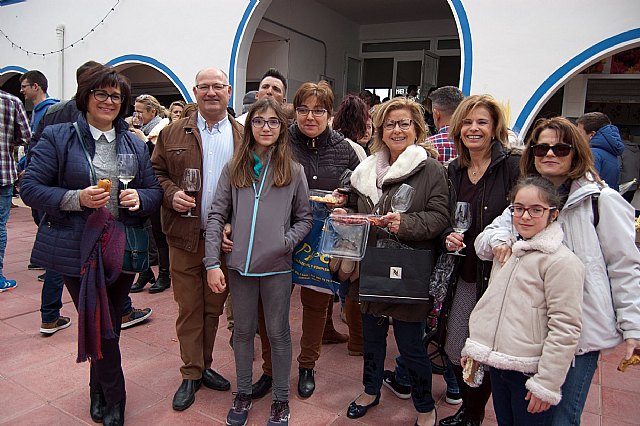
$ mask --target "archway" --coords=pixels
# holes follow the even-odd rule
[[[565,84],[585,69],[605,58],[625,50],[640,46],[640,29],[634,29],[606,39],[586,49],[568,61],[554,72],[541,84],[527,102],[515,122],[513,129],[516,133],[521,134],[526,133],[538,113],[549,99]]]
[[[291,99],[301,82],[327,79],[333,86],[337,103],[345,93],[358,91],[369,85],[365,74],[365,61],[382,57],[392,59],[383,64],[389,68],[390,81],[383,84],[391,90],[401,94],[412,79],[419,87],[424,81],[426,56],[431,55],[440,58],[440,68],[432,69],[433,81],[423,87],[445,85],[470,86],[470,67],[466,62],[471,60],[470,31],[462,31],[469,26],[460,0],[404,0],[401,7],[391,9],[382,2],[329,0],[306,0],[302,2],[287,0],[267,0],[258,2],[250,1],[236,33],[230,66],[230,75],[234,89],[234,107],[239,110],[244,91],[254,89],[266,69],[276,67],[285,75],[289,84],[287,97]],[[372,51],[367,51],[364,44],[375,44]],[[405,71],[411,72],[407,78],[401,78]],[[371,70],[375,60],[366,65]]]
[[[24,98],[20,91],[20,84],[19,79],[21,75],[28,71],[27,69],[21,67],[15,66],[8,66],[0,69],[0,89],[17,97],[21,99],[24,104]]]

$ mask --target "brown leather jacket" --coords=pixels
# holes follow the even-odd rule
[[[164,196],[161,211],[161,218],[163,231],[166,235],[169,246],[196,253],[200,236],[200,220],[180,217],[182,213],[175,211],[172,207],[172,203],[175,193],[181,190],[180,186],[185,168],[202,168],[202,140],[197,125],[197,114],[190,117],[179,120],[164,128],[160,133],[151,159],[154,170],[164,190]],[[242,139],[244,128],[230,116],[229,117],[233,130],[234,150],[237,149]],[[196,205],[200,206],[203,191],[199,191],[196,197]]]

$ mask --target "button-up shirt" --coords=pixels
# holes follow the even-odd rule
[[[231,160],[234,148],[233,141],[233,130],[227,115],[220,121],[216,123],[209,129],[205,120],[198,111],[197,120],[197,126],[201,136],[203,151],[202,180],[202,193],[200,211],[201,229],[206,229],[206,224],[209,210],[213,202],[218,183],[219,177],[225,164]]]
[[[427,143],[432,142],[439,154],[438,161],[444,164],[457,157],[457,153],[455,147],[455,145],[453,141],[449,139],[449,133],[448,135],[449,126],[447,125],[440,128],[438,134],[432,136],[427,139]]]
[[[0,125],[0,186],[4,186],[12,184],[17,180],[17,172],[13,152],[15,146],[23,145],[27,145],[31,137],[31,134],[25,109],[20,100],[16,97],[0,90],[0,118],[2,121]]]

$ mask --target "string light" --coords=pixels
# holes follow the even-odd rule
[[[104,24],[107,18],[113,13],[120,2],[120,0],[117,0],[107,13],[98,23],[79,39],[72,43],[59,49],[53,51],[47,52],[37,52],[28,50],[24,48],[12,41],[6,33],[0,28],[0,34],[6,38],[11,44],[12,48],[17,48],[23,51],[28,55],[41,55],[44,57],[48,55],[56,54],[73,47],[77,44],[85,40],[85,38],[95,31],[100,25]]]

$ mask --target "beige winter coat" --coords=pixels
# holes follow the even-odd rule
[[[562,244],[563,232],[559,223],[554,223],[530,240],[517,241],[512,248],[512,255],[503,267],[495,260],[489,286],[471,314],[469,327],[470,335],[461,353],[489,366],[505,370],[517,371],[533,375],[526,383],[526,388],[543,401],[556,405],[561,401],[561,388],[573,358],[581,331],[582,297],[584,278],[584,266],[577,256]]]

